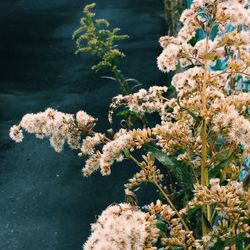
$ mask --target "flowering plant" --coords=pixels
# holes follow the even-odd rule
[[[117,42],[128,38],[128,35],[122,35],[118,34],[120,30],[119,28],[109,29],[110,23],[105,19],[95,19],[95,13],[90,11],[95,7],[95,2],[86,6],[83,11],[84,17],[80,21],[80,27],[73,33],[73,37],[76,41],[77,51],[76,49],[76,54],[89,52],[94,55],[100,59],[100,62],[92,66],[92,70],[98,71],[102,69],[110,69],[115,78],[108,77],[115,80],[120,84],[121,89],[125,95],[129,93],[129,88],[128,81],[119,69],[119,62],[121,58],[125,57],[125,54],[118,49],[116,43]]]
[[[184,11],[180,19],[183,26],[176,37],[166,36],[159,38],[163,50],[157,61],[159,69],[164,72],[177,71],[172,80],[176,93],[176,98],[166,98],[167,87],[152,86],[148,90],[142,89],[137,92],[114,97],[110,106],[109,120],[112,125],[112,117],[117,108],[123,106],[146,120],[151,118],[150,113],[157,113],[161,119],[160,124],[154,121],[144,122],[141,126],[134,124],[128,128],[122,128],[117,131],[109,130],[105,133],[94,132],[94,127],[97,120],[83,111],[79,111],[76,115],[62,113],[51,108],[42,113],[25,115],[19,124],[12,127],[10,131],[10,137],[19,143],[23,138],[23,130],[34,134],[39,138],[49,137],[52,146],[58,152],[62,151],[65,141],[71,148],[80,150],[79,156],[88,156],[82,174],[89,176],[98,169],[102,175],[109,175],[114,162],[129,160],[138,167],[138,171],[125,185],[125,191],[128,199],[126,203],[109,206],[92,226],[92,233],[83,249],[228,249],[250,249],[249,238],[250,190],[247,183],[248,177],[244,181],[238,180],[245,159],[250,153],[250,123],[249,118],[250,94],[241,90],[241,82],[250,78],[250,11],[245,0],[194,0],[191,8]],[[135,193],[138,187],[146,183],[153,184],[160,194],[159,200],[155,201],[143,208],[139,208]],[[224,70],[214,70],[214,65],[222,58],[227,63]],[[198,31],[203,33],[205,38],[195,43],[192,39]],[[168,186],[169,172],[175,180],[176,187]],[[230,32],[225,32],[229,24],[235,28]]]

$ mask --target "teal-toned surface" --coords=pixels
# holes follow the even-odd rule
[[[72,30],[77,29],[82,7],[90,1],[74,0],[56,0],[52,1],[44,0],[1,0],[0,5],[1,11],[0,50],[1,54],[0,79],[0,183],[0,250],[79,250],[89,234],[89,225],[102,210],[112,202],[119,202],[123,200],[123,185],[132,174],[135,168],[127,165],[120,167],[114,166],[112,175],[108,177],[101,177],[98,173],[89,178],[83,178],[81,172],[84,163],[83,159],[77,158],[77,153],[66,148],[61,154],[54,153],[47,140],[40,141],[32,136],[26,136],[22,144],[16,144],[8,139],[8,128],[15,123],[25,114],[29,112],[36,112],[51,107],[67,112],[75,113],[81,108],[99,118],[98,129],[102,130],[108,127],[106,116],[108,106],[112,97],[120,91],[118,87],[114,82],[99,78],[101,74],[95,75],[89,70],[93,60],[89,55],[78,57],[74,55],[74,44],[71,38]],[[154,84],[165,84],[166,76],[157,70],[156,59],[161,50],[158,44],[158,37],[164,34],[165,26],[161,1],[149,0],[142,1],[136,0],[98,0],[96,10],[99,17],[105,17],[115,26],[121,27],[122,31],[129,34],[131,38],[125,43],[121,47],[127,55],[122,67],[125,74],[146,83],[145,87]]]

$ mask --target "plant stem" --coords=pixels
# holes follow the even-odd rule
[[[160,185],[156,180],[152,181],[152,182],[157,188],[161,193],[168,203],[172,209],[173,209],[180,220],[184,227],[187,232],[190,232],[191,239],[192,238],[195,242],[195,239],[191,232],[181,215],[167,195]],[[146,171],[146,170],[140,162],[131,155],[130,156],[129,158],[137,165],[143,170]]]
[[[250,77],[250,74],[246,73],[243,71],[238,71],[232,72],[228,71],[224,71],[222,72],[217,74],[210,77],[210,79],[215,78],[224,74],[233,74],[231,73],[238,74],[242,74],[247,76]]]
[[[232,227],[233,235],[235,238],[235,225],[234,223]],[[236,250],[236,244],[234,244],[231,246],[231,250]]]
[[[207,109],[206,104],[207,106],[206,93],[206,89],[209,75],[208,68],[208,61],[206,57],[205,55],[204,71],[204,77],[202,86],[201,101],[201,113],[202,117],[201,138],[202,142],[201,163],[201,185],[206,186],[208,186],[208,169],[206,165],[207,155],[207,128],[206,115]],[[210,208],[209,206],[205,207],[206,206],[202,206],[202,234],[203,236],[207,234],[207,228],[205,222],[205,220],[203,214],[204,214],[210,222],[210,218],[211,220]],[[205,54],[206,55],[208,51],[208,47],[209,37],[207,34],[206,39],[206,50]]]
[[[246,247],[246,248],[243,249],[245,250],[249,250],[250,248],[250,242]]]
[[[119,83],[122,90],[125,95],[128,95],[130,92],[128,84],[120,70],[118,70],[116,66],[113,66],[112,68],[112,72]]]
[[[138,166],[143,170],[145,171],[145,170],[141,163],[134,157],[130,154],[129,159],[131,160]]]
[[[159,182],[158,184],[155,180],[153,183],[158,189],[166,200],[170,206],[176,213],[177,217],[178,216],[184,227],[187,232],[190,232],[190,230],[182,217],[179,212],[171,201],[168,196],[159,184]],[[191,233],[191,236],[194,241],[195,239]]]

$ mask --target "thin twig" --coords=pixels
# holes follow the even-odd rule
[[[195,239],[187,225],[182,217],[179,212],[171,201],[168,196],[157,181],[155,179],[152,183],[156,186],[166,200],[170,206],[175,212],[176,214],[179,218],[181,222],[186,230],[186,231],[190,232],[190,234],[193,240],[195,241]],[[137,165],[143,170],[146,171],[146,170],[140,162],[134,157],[130,154],[130,156],[129,158]]]

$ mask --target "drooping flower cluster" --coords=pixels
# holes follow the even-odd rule
[[[80,147],[80,141],[82,133],[90,133],[95,124],[96,120],[85,112],[81,111],[77,112],[76,116],[60,112],[49,107],[46,111],[35,114],[26,114],[22,119],[19,125],[14,125],[10,130],[10,137],[14,140],[18,142],[22,141],[23,137],[23,130],[29,133],[35,134],[37,138],[42,139],[46,137],[50,137],[50,144],[57,152],[61,152],[63,148],[65,141],[72,149],[76,149]]]
[[[109,140],[102,148],[102,152],[98,151],[95,154],[91,155],[90,159],[87,161],[83,170],[84,174],[88,176],[92,174],[92,172],[100,168],[102,175],[109,175],[111,172],[111,165],[116,161],[118,162],[124,160],[124,151],[126,150],[133,151],[135,148],[140,149],[142,145],[150,141],[151,141],[151,129],[137,129],[128,131],[124,129],[120,129],[114,136],[113,140]]]
[[[156,228],[156,222],[154,216],[147,213],[141,212],[138,208],[125,203],[121,203],[121,204],[109,206],[98,218],[96,223],[92,224],[91,228],[92,234],[84,245],[83,250],[115,250],[146,249],[156,249],[153,244],[157,241],[159,233],[159,229]]]

